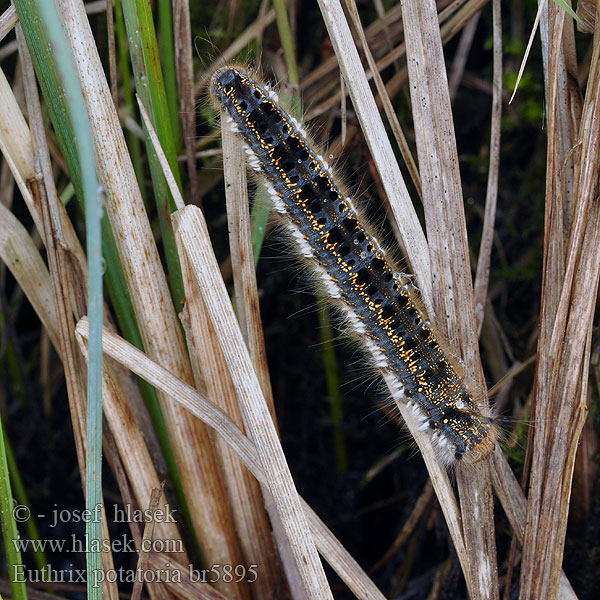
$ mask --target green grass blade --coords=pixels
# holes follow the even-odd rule
[[[115,42],[118,60],[119,71],[121,76],[121,88],[123,95],[123,108],[132,116],[137,113],[137,106],[134,99],[129,66],[127,43],[127,39],[121,4],[121,0],[114,0],[114,4]],[[129,130],[125,130],[125,137],[140,190],[144,199],[146,188],[144,180],[144,175],[141,144],[139,138]]]
[[[88,265],[88,317],[90,325],[90,335],[88,343],[86,439],[86,509],[92,512],[102,503],[102,337],[103,311],[101,229],[102,208],[99,202],[99,186],[95,167],[94,150],[89,128],[87,113],[70,49],[63,31],[53,2],[40,2],[39,9],[63,84],[67,108],[74,133],[74,147],[82,176],[82,189],[85,206],[86,236],[86,245]],[[102,525],[100,519],[86,520],[86,539],[90,549],[86,552],[87,574],[87,600],[102,600],[102,586],[97,585],[98,575],[102,570],[102,558],[100,550],[102,546]]]
[[[19,547],[16,543],[19,538],[13,508],[13,501],[4,442],[3,425],[0,429],[0,518],[2,526],[2,533],[9,575],[11,595],[15,600],[27,600],[27,594],[24,579],[18,576],[23,564]]]
[[[26,507],[31,506],[10,442],[3,424],[2,425],[2,431],[5,453],[15,498],[18,505]],[[35,517],[29,512],[29,517],[24,522],[24,527],[27,534],[27,539],[34,540],[39,540],[40,536]],[[33,554],[37,569],[42,572],[49,566],[45,554],[41,547],[29,547]]]
[[[148,0],[123,0],[122,4],[137,92],[148,112],[172,171],[181,190],[181,184],[176,153],[176,139],[171,126],[171,118],[167,100],[151,9]],[[146,144],[155,198],[169,275],[171,292],[176,307],[181,307],[184,294],[179,260],[170,219],[170,215],[175,209],[163,172],[145,128]]]
[[[179,149],[181,144],[180,133],[180,126],[178,116],[179,111],[178,90],[175,62],[173,25],[171,0],[158,0],[157,4],[160,42],[160,48],[161,64],[163,68],[165,91],[171,119],[171,128],[175,142],[175,148]]]

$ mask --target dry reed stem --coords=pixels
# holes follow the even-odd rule
[[[190,206],[174,214],[177,243],[182,261],[187,259],[201,293],[236,391],[245,427],[257,447],[263,471],[277,508],[308,598],[332,598],[331,593],[311,535],[272,420],[239,328],[216,261],[203,217],[197,208]]]
[[[258,453],[254,445],[221,409],[209,402],[187,383],[179,379],[163,367],[152,360],[139,350],[118,336],[105,328],[103,332],[103,352],[171,397],[184,408],[215,430],[238,455],[247,468],[261,483],[266,484],[266,480]],[[385,600],[383,596],[350,555],[305,502],[301,499],[301,503],[319,551],[327,561],[358,598],[377,600]],[[77,323],[76,334],[85,340],[89,334],[89,325],[85,317]]]
[[[399,173],[372,97],[352,39],[339,2],[319,3],[343,73],[372,155],[377,166],[400,228],[404,242],[426,306],[430,313],[433,306],[429,265],[429,254],[424,237],[402,179]],[[463,538],[463,527],[461,518],[445,469],[441,468],[432,448],[429,436],[420,431],[410,412],[403,403],[398,403],[399,409],[422,453],[445,517],[468,583],[481,587],[476,581],[475,573],[471,570]],[[496,579],[495,556],[484,551],[491,547],[484,535],[493,536],[493,520],[491,532],[482,533],[483,539],[476,548],[483,551],[479,560],[485,562],[483,573],[488,574],[489,578],[486,583],[492,582]],[[491,512],[491,491],[484,478],[478,491],[478,515],[484,517]],[[402,200],[403,220],[399,217],[395,208]],[[485,466],[470,467],[485,474]],[[476,528],[470,527],[468,532],[475,532]],[[436,28],[438,18],[434,11]],[[420,244],[415,244],[415,240],[419,240]]]
[[[152,553],[149,558],[150,569],[156,572],[165,573],[166,587],[170,593],[169,600],[174,597],[183,600],[229,600],[229,598],[221,593],[213,586],[200,580],[192,580],[189,575],[189,565],[167,559],[164,555]]]
[[[150,356],[158,358],[171,370],[187,381],[193,380],[190,366],[180,329],[135,176],[88,21],[81,4],[60,0],[59,5],[67,37],[77,59],[77,67],[90,121],[95,124],[91,131],[96,153],[99,179],[107,191],[107,209],[144,345]],[[207,564],[238,564],[239,552],[209,436],[203,424],[193,419],[167,397],[158,394],[194,527]],[[233,597],[247,597],[241,587],[219,581],[219,587]]]
[[[260,564],[260,576],[250,587],[250,592],[255,599],[277,597],[278,576],[277,571],[278,562],[273,549],[270,526],[263,505],[263,498],[258,484],[228,445],[218,436],[212,436],[215,452],[219,460],[221,475],[224,481],[245,565]],[[181,264],[186,301],[186,305],[180,316],[184,327],[198,389],[206,387],[206,398],[220,408],[243,430],[243,424],[235,391],[202,298],[198,291],[187,260],[182,260]]]
[[[58,343],[57,316],[51,289],[50,277],[46,266],[30,235],[20,221],[0,202],[0,258],[6,264],[35,310],[55,347]]]
[[[258,292],[251,236],[248,192],[246,177],[246,162],[240,139],[224,125],[223,119],[221,128],[225,190],[231,257],[235,294],[236,309],[242,333],[274,424],[277,430],[277,421],[266,356],[258,296]],[[268,512],[282,563],[292,595],[299,598],[303,596],[302,583],[293,558],[290,546],[284,531],[277,511],[270,494],[264,494],[265,507]],[[165,161],[163,169],[169,168]]]
[[[8,154],[18,172],[25,181],[33,176],[33,151],[31,134],[10,86],[3,72],[0,68],[0,104],[3,108],[0,112],[0,139],[3,145],[3,154]]]
[[[0,16],[0,41],[2,41],[6,35],[10,32],[18,20],[18,18],[15,7],[11,5]]]
[[[565,12],[553,5],[548,7],[541,29],[547,28],[547,68],[548,134],[545,243],[544,248],[544,275],[537,371],[534,392],[536,427],[535,431],[521,575],[520,598],[556,598],[559,592],[559,576],[563,555],[573,470],[578,441],[587,413],[587,386],[592,323],[600,269],[597,246],[600,242],[600,209],[598,205],[598,170],[600,162],[597,134],[600,118],[600,28],[596,26],[593,52],[576,149],[573,187],[565,192],[563,178],[569,175],[563,164],[571,155],[564,154],[566,135],[572,131],[578,115],[565,111],[573,91],[563,84],[568,73],[577,82],[576,72],[571,71],[573,51],[571,21],[565,22]]]
[[[246,159],[238,137],[226,127],[222,119],[222,138],[225,191],[230,247],[237,314],[241,331],[255,369],[272,418],[276,427],[276,415],[268,369],[260,309],[251,235],[250,214],[246,177]]]
[[[463,77],[466,65],[471,49],[481,12],[478,12],[469,20],[463,29],[458,44],[456,51],[453,58],[449,76],[449,90],[451,101],[453,104]]]
[[[324,1],[320,0],[319,5],[340,65],[350,95],[372,156],[379,173],[407,250],[410,265],[417,278],[418,284],[427,307],[431,304],[431,285],[423,275],[429,272],[429,259],[426,240],[417,218],[407,189],[399,169],[363,69],[339,0]]]
[[[593,33],[595,28],[595,24],[597,16],[596,13],[597,9],[595,0],[578,0],[576,11],[577,16],[582,20],[576,24],[578,31],[585,33]]]
[[[199,202],[198,187],[195,153],[196,131],[196,112],[194,92],[193,51],[190,15],[189,0],[174,0],[172,4],[176,75],[177,79],[180,110],[180,116],[189,182],[191,202]]]
[[[136,566],[136,571],[141,572],[145,572],[149,557],[149,553],[148,549],[154,539],[154,532],[156,525],[156,513],[160,502],[163,496],[164,485],[164,481],[157,487],[152,489],[147,509],[152,516],[145,524],[142,541]],[[142,591],[144,586],[143,578],[136,578],[131,594],[131,600],[140,600]],[[158,522],[162,519],[159,517]]]
[[[123,391],[118,382],[111,367],[112,363],[104,366],[103,377],[103,400],[104,414],[114,439],[115,444],[133,490],[138,507],[144,510],[150,503],[151,490],[160,487],[160,481],[151,457],[146,446],[143,435],[127,403],[128,397]],[[176,523],[166,522],[159,522],[156,526],[156,539],[171,541],[182,540]],[[186,552],[169,556],[174,560],[185,561],[187,557]],[[164,494],[160,501],[164,510],[168,512],[168,504]],[[85,349],[80,346],[80,350],[85,353]]]
[[[494,489],[501,503],[516,538],[522,545],[526,518],[527,504],[520,486],[515,476],[498,446],[492,457],[493,466],[491,470]],[[578,600],[564,572],[560,571],[560,584],[559,599],[564,600]]]
[[[459,168],[441,35],[435,3],[429,0],[418,4],[407,3],[402,6],[411,95],[429,246],[433,295],[433,309],[430,315],[457,358],[464,360],[466,381],[479,403],[487,404],[486,390],[479,355],[470,264]],[[456,473],[460,496],[464,541],[468,556],[468,569],[465,574],[470,595],[473,599],[498,598],[498,589],[492,493],[488,462],[484,460],[473,465],[457,464]]]
[[[346,4],[355,29],[357,31],[363,50],[372,73],[375,84],[388,121],[395,139],[418,195],[420,197],[422,196],[421,183],[418,168],[411,151],[392,104],[385,85],[379,72],[376,67],[375,62],[367,41],[365,32],[362,26],[356,4],[354,0],[347,0]]]

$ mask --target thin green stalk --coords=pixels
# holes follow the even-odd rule
[[[2,433],[4,441],[5,453],[15,498],[18,506],[29,507],[31,506],[23,481],[20,474],[10,442],[3,424],[2,425]],[[29,517],[24,522],[24,527],[27,534],[27,539],[34,540],[39,540],[40,536],[35,517],[29,511]],[[48,566],[48,564],[44,551],[38,547],[34,546],[29,548],[32,550],[37,569],[43,573]]]
[[[16,600],[27,600],[27,595],[23,570],[23,563],[18,542],[19,536],[15,520],[15,515],[19,516],[14,507],[4,441],[4,429],[3,425],[0,429],[0,518],[2,529],[2,533],[8,569],[11,595]]]
[[[159,31],[161,64],[163,68],[165,88],[168,107],[171,120],[171,127],[175,141],[175,148],[179,149],[181,144],[180,133],[178,90],[175,63],[174,38],[171,0],[157,0]]]
[[[180,190],[181,184],[176,153],[176,140],[171,125],[171,118],[167,100],[151,9],[148,0],[123,0],[122,5],[137,93],[147,110]],[[154,149],[145,128],[146,148],[148,155],[154,193],[169,276],[170,286],[175,306],[181,308],[184,298],[183,285],[179,259],[169,214],[176,209]]]
[[[129,66],[127,43],[127,39],[121,4],[121,0],[114,0],[114,5],[115,43],[117,51],[119,68],[121,76],[121,89],[123,93],[123,105],[132,117],[137,114],[137,104],[134,99]],[[125,129],[125,137],[140,190],[144,198],[146,197],[145,190],[144,174],[141,145],[139,138],[130,131]]]
[[[283,51],[287,69],[290,84],[296,86],[298,83],[298,77],[297,64],[295,54],[294,44],[288,18],[286,5],[284,0],[273,0],[273,5],[275,12],[277,25],[280,41]]]
[[[147,0],[119,0],[122,9],[137,92],[149,115],[180,190],[181,184],[176,152],[177,140],[171,125],[171,119],[159,56],[151,9]],[[176,209],[152,143],[145,128],[146,146],[153,186],[153,193],[156,203],[169,276],[170,287],[175,307],[178,309],[183,306],[184,292],[178,253],[171,224],[170,213]],[[152,389],[149,412],[157,432],[187,528],[190,532],[194,531],[183,489],[156,395]],[[198,541],[192,533],[192,542],[197,555],[200,554]],[[147,384],[142,383],[142,391],[151,389]]]
[[[340,389],[338,369],[333,342],[334,337],[330,319],[329,306],[322,294],[316,293],[322,359],[325,372],[327,396],[334,437],[334,447],[338,472],[343,475],[347,472],[348,466],[345,438],[343,432],[343,412]]]
[[[101,505],[102,499],[102,338],[103,310],[101,228],[102,209],[99,200],[99,186],[95,167],[94,150],[84,101],[70,49],[62,28],[53,2],[39,2],[39,12],[47,33],[62,82],[67,107],[75,136],[74,147],[82,176],[82,189],[85,206],[87,260],[88,264],[88,316],[90,327],[88,346],[86,431],[86,509],[94,513],[96,507]],[[86,520],[86,538],[90,547],[86,554],[87,570],[87,600],[102,600],[102,586],[97,584],[102,568],[102,556],[99,550],[102,546],[102,529],[100,519]]]
[[[260,254],[264,240],[269,215],[271,208],[271,202],[267,192],[264,186],[258,186],[255,193],[251,211],[251,235],[255,268],[257,267]]]

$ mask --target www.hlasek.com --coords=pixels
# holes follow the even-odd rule
[[[244,580],[252,584],[258,577],[258,565],[252,564],[247,567],[245,565],[215,564],[209,569],[196,569],[190,564],[183,570],[180,565],[172,569],[170,563],[166,563],[165,568],[153,569],[128,569],[121,567],[117,569],[91,571],[90,576],[94,587],[101,586],[103,582],[132,583],[139,581],[145,583],[180,583],[186,579],[193,583],[215,583],[220,581],[226,583],[236,583]],[[74,583],[85,584],[87,580],[87,571],[83,569],[55,569],[49,565],[40,570],[27,568],[22,564],[13,566],[13,582],[22,583]]]
[[[23,552],[30,550],[34,552],[69,553],[108,552],[118,553],[123,552],[137,553],[141,552],[146,553],[150,552],[176,554],[185,552],[182,539],[143,539],[139,549],[135,547],[135,542],[125,534],[114,539],[90,540],[86,534],[82,540],[75,534],[71,534],[67,539],[12,539],[15,551]]]

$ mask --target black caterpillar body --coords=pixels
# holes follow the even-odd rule
[[[420,309],[416,289],[393,269],[377,241],[361,222],[350,198],[346,197],[336,182],[325,160],[311,149],[301,125],[280,107],[276,93],[267,86],[257,82],[240,68],[228,66],[218,69],[212,76],[211,93],[226,115],[227,123],[244,138],[250,165],[265,177],[276,210],[284,216],[302,254],[313,262],[327,292],[342,311],[352,329],[371,354],[378,369],[394,378],[393,395],[409,404],[425,429],[432,430],[432,438],[442,460],[447,463],[455,459],[473,462],[488,454],[495,445],[495,435],[491,419],[482,415],[431,329],[430,324]]]

